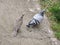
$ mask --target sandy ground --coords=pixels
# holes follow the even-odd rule
[[[29,30],[26,26],[27,23],[28,25],[28,23],[34,15],[35,14],[40,10],[40,6],[38,5],[37,0],[0,0],[0,45],[52,45],[52,43],[50,39],[50,37],[54,37],[53,36],[51,31],[48,30],[50,30],[50,26],[48,20],[46,16],[44,16],[44,20],[42,22],[38,27],[34,28],[29,28]],[[13,31],[14,23],[16,20],[17,19],[19,18],[17,17],[22,17],[20,16],[24,13],[23,23],[20,30],[18,35],[15,37],[11,36]],[[30,31],[31,31],[31,32],[30,33]]]

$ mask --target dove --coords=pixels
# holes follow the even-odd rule
[[[39,13],[35,14],[28,24],[25,26],[29,27],[33,27],[40,24],[44,17],[44,14],[45,10],[41,10]]]

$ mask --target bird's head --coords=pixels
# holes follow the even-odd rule
[[[43,10],[42,10],[39,12],[41,16],[44,16],[45,9]]]

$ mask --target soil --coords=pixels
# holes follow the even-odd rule
[[[41,10],[40,5],[39,5],[37,0],[0,0],[0,45],[52,45],[51,38],[52,37],[54,37],[53,32],[51,31],[49,22],[47,17],[46,16],[45,14],[44,19],[38,27],[32,28],[27,28],[26,26],[30,20],[31,20],[33,16]],[[23,23],[20,30],[19,31],[18,35],[16,37],[12,36],[11,36],[13,32],[14,24],[18,18],[22,16],[22,14],[24,14],[23,21]]]

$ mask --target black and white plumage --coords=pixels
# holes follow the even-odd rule
[[[39,24],[40,24],[40,23],[43,19],[44,18],[44,14],[45,10],[40,11],[38,14],[36,14],[34,15],[32,19],[28,24],[27,27],[33,26],[31,27],[33,27]]]

